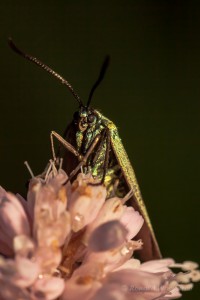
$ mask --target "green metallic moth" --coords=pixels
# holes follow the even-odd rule
[[[103,65],[98,79],[94,85],[91,91],[86,105],[84,105],[81,99],[76,93],[69,82],[56,72],[33,56],[25,53],[18,48],[16,46],[10,38],[9,45],[14,51],[30,61],[31,61],[45,70],[61,81],[62,84],[66,85],[77,101],[79,105],[79,110],[74,113],[73,120],[68,126],[63,137],[52,130],[51,134],[52,151],[54,160],[58,157],[63,159],[63,168],[69,175],[70,181],[79,171],[82,166],[86,172],[91,172],[94,177],[98,179],[100,183],[105,184],[107,191],[107,198],[115,195],[121,197],[123,197],[131,191],[131,197],[128,203],[143,215],[144,220],[144,224],[137,237],[143,240],[144,246],[139,252],[140,260],[145,261],[162,258],[159,248],[149,216],[147,212],[133,168],[130,162],[121,140],[119,136],[117,128],[114,123],[104,116],[98,111],[90,106],[91,101],[94,91],[104,77],[105,71],[108,65],[109,58],[107,56]],[[54,146],[54,137],[60,142],[59,152],[56,156]]]

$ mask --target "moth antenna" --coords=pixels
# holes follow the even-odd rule
[[[88,108],[90,105],[92,98],[93,94],[95,90],[101,82],[102,81],[104,77],[110,61],[110,56],[107,55],[105,58],[101,68],[99,76],[97,80],[93,86],[90,92],[86,107]]]
[[[18,48],[12,40],[10,37],[8,40],[8,43],[12,50],[26,59],[34,63],[52,75],[60,81],[61,81],[62,84],[66,85],[79,104],[81,106],[83,106],[83,103],[81,99],[78,95],[74,90],[70,83],[60,75],[52,69],[39,60],[35,57],[33,57],[33,56],[23,52],[23,51]]]

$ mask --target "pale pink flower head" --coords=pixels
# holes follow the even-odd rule
[[[171,259],[165,259],[141,263],[135,256],[135,252],[146,246],[142,241],[134,239],[142,227],[144,221],[142,216],[131,207],[127,207],[124,200],[117,197],[106,199],[106,188],[95,181],[90,174],[79,174],[71,185],[66,174],[61,168],[57,170],[52,163],[44,177],[33,177],[30,182],[26,200],[19,195],[16,196],[0,188],[0,253],[5,256],[0,257],[0,300],[78,300],[83,298],[90,300],[156,300],[176,299],[181,296],[180,291],[190,289],[194,282],[200,280],[200,275],[197,264],[188,261],[178,265]],[[171,267],[180,268],[184,271],[176,274],[171,271]]]
[[[30,235],[30,228],[29,224],[28,219],[22,205],[21,204],[15,195],[5,191],[4,189],[0,187],[0,243],[0,253],[7,255],[12,255],[13,253],[13,240],[15,236],[19,235],[24,234],[28,236]]]

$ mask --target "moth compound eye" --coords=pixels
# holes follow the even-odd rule
[[[81,121],[78,123],[79,129],[82,133],[83,132],[87,129],[88,125],[89,124],[83,121]]]
[[[92,114],[91,113],[88,117],[88,122],[90,123],[94,123],[96,120],[96,116]]]
[[[88,113],[86,109],[85,108],[81,108],[79,112],[81,118],[83,118],[87,117]]]

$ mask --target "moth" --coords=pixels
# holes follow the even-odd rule
[[[23,57],[31,61],[51,74],[59,80],[62,84],[66,85],[78,103],[79,108],[74,114],[72,122],[68,125],[63,137],[52,130],[51,135],[52,152],[55,160],[57,156],[63,158],[63,168],[69,175],[70,180],[79,172],[81,167],[87,172],[91,172],[94,177],[98,179],[100,183],[105,184],[107,191],[107,198],[112,197],[113,194],[120,197],[124,197],[128,192],[132,192],[129,204],[142,214],[144,220],[144,224],[137,237],[143,240],[144,246],[139,252],[140,260],[145,261],[161,258],[161,254],[154,232],[149,216],[142,197],[135,173],[119,136],[117,128],[113,122],[107,118],[97,110],[91,107],[91,99],[96,88],[102,80],[108,65],[109,59],[107,56],[103,64],[98,78],[91,90],[87,103],[84,104],[69,82],[38,59],[21,51],[9,38],[9,44],[12,49]],[[54,137],[60,142],[58,154],[56,155],[54,148]]]

